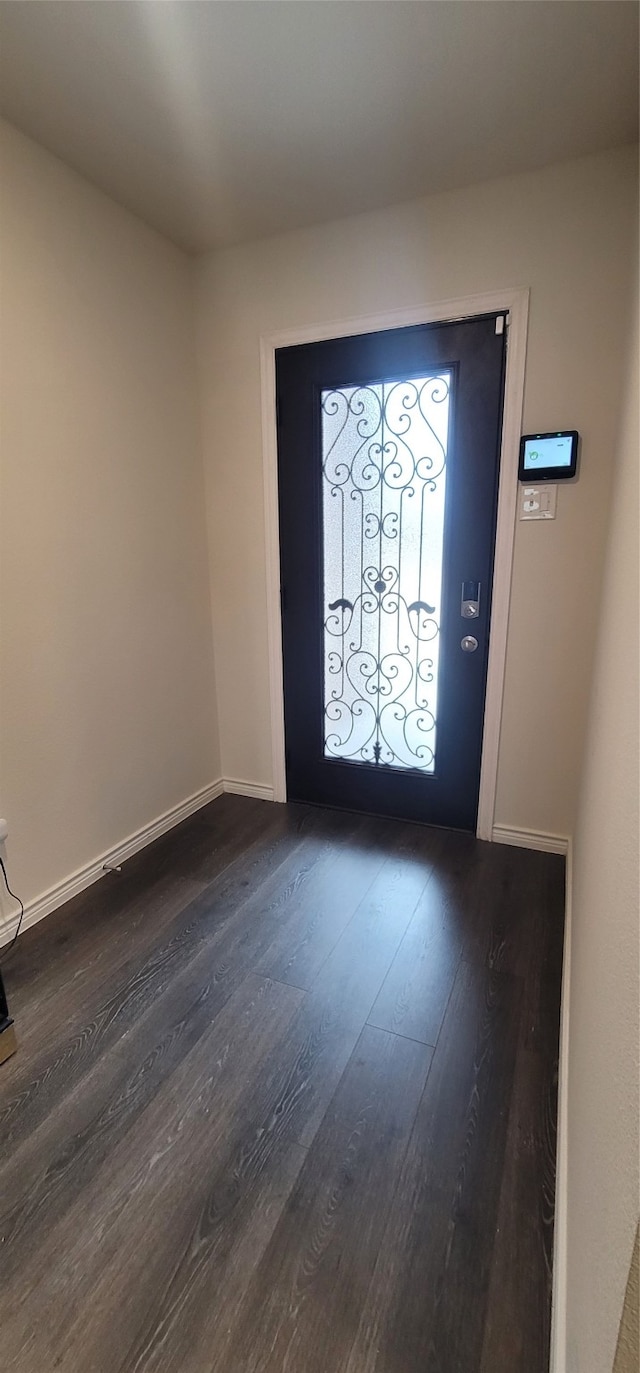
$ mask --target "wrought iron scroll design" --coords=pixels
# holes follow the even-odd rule
[[[427,377],[322,392],[325,598],[325,756],[372,765],[432,772],[435,764],[437,675],[450,375],[441,373]]]

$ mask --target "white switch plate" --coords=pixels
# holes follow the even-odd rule
[[[554,519],[556,515],[557,491],[557,484],[534,487],[520,484],[519,519],[524,520]]]

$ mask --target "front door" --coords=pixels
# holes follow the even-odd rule
[[[487,665],[505,355],[505,318],[496,314],[460,321],[417,326],[281,349],[276,354],[281,571],[287,788],[289,798],[471,830],[476,829]]]

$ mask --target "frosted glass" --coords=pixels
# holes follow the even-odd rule
[[[436,755],[438,668],[450,376],[449,372],[397,381],[322,391],[324,596],[325,756],[360,764],[434,772]]]

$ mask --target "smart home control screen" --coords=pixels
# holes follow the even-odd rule
[[[566,468],[571,466],[572,452],[572,435],[566,435],[527,439],[524,448],[524,469],[534,477],[536,471],[551,468]]]

